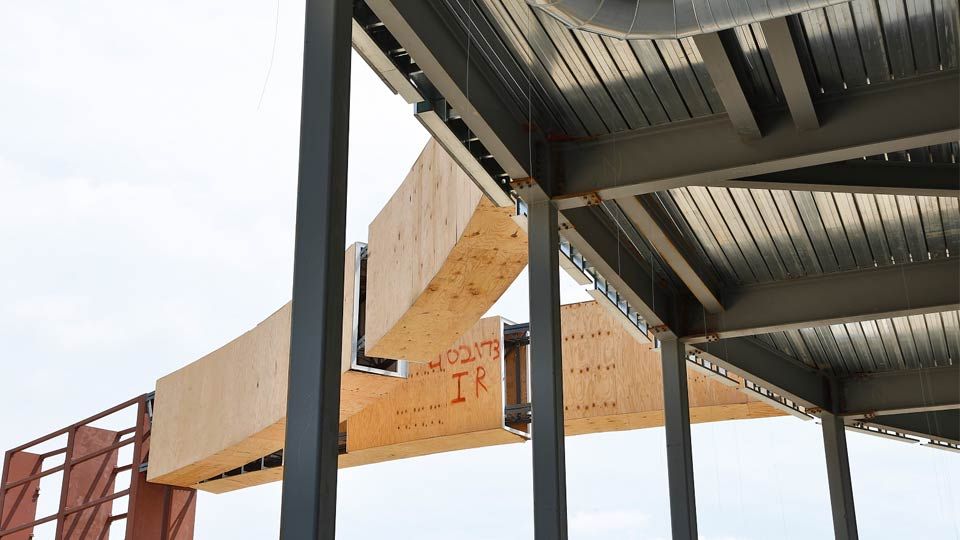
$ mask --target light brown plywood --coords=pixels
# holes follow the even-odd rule
[[[347,420],[347,445],[348,453],[453,435],[461,435],[503,428],[503,397],[501,384],[503,347],[502,336],[503,323],[499,317],[489,317],[479,321],[455,343],[446,347],[428,363],[409,366],[408,382]]]
[[[458,391],[451,376],[463,370],[468,344],[489,342],[502,331],[499,317],[483,320],[430,364],[411,366],[411,382],[351,418],[346,425],[348,453],[339,456],[341,468],[491,445],[523,442],[524,437],[496,426],[502,421],[501,392],[484,393],[472,402],[451,403],[460,397],[477,398],[477,386],[464,375]],[[660,354],[625,329],[603,305],[595,301],[561,306],[565,420],[565,431],[568,436],[664,426]],[[688,371],[688,389],[691,422],[696,423],[780,416],[785,414],[766,403],[754,400],[739,391],[693,371]],[[203,483],[199,488],[214,492],[223,492],[282,479],[282,467]],[[497,362],[481,348],[475,366],[483,366],[487,377],[501,378]],[[513,401],[515,371],[508,369],[503,373],[509,400]],[[526,366],[520,373],[523,398],[526,391]],[[448,351],[453,362],[444,363]],[[527,347],[523,346],[521,354],[526,355]]]
[[[148,477],[148,481],[187,487],[247,463],[282,448],[284,442],[289,355],[291,304],[289,303],[254,328],[217,350],[189,365],[158,380],[152,435],[153,439]],[[340,418],[344,420],[402,383],[403,379],[350,370],[353,313],[354,273],[357,245],[352,245],[345,254],[345,291]]]
[[[610,312],[596,301],[561,306],[565,431],[569,435],[663,426],[663,396],[660,354],[648,343],[640,341],[623,327]],[[737,389],[719,383],[701,374],[688,370],[688,398],[691,409],[691,421],[695,423],[725,420],[782,416],[782,412],[769,405],[752,399]]]
[[[401,186],[369,227],[370,250],[367,275],[366,350],[372,356],[426,363],[470,329],[517,277],[526,264],[526,234],[512,218],[513,208],[499,208],[488,200],[440,145],[432,141],[426,146]]]
[[[341,468],[492,445],[523,441],[526,437],[503,428],[503,320],[498,317],[490,317],[479,321],[454,344],[446,348],[429,363],[410,366],[407,382],[346,420],[347,452],[339,457]],[[282,479],[282,466],[205,482],[197,489],[220,493]]]
[[[450,435],[373,448],[340,455],[338,468],[346,468],[433,454],[482,447],[522,442],[524,439],[513,433],[502,429],[495,429],[464,434]],[[284,468],[281,466],[205,482],[195,487],[201,490],[216,494],[220,494],[282,480]]]

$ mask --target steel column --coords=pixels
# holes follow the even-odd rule
[[[836,540],[857,540],[858,536],[851,479],[843,418],[823,411],[821,417],[829,488],[835,535]]]
[[[339,424],[340,365],[346,204],[349,119],[352,3],[339,0],[306,0],[299,167],[288,395],[280,537],[284,539],[334,539],[335,525]]]
[[[560,338],[558,234],[558,213],[554,203],[545,200],[531,203],[528,210],[529,284],[531,359],[531,398],[533,421],[532,428],[535,538],[539,540],[565,540],[567,534],[562,363]]]
[[[677,339],[661,341],[661,354],[664,396],[664,410],[672,533],[674,540],[694,540],[698,539],[689,410],[686,367],[687,362],[685,348]]]

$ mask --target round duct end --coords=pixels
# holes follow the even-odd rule
[[[845,3],[850,0],[741,0],[737,2],[726,0],[526,0],[530,6],[556,19],[570,28],[621,39],[674,39],[722,30],[798,13],[835,4]]]

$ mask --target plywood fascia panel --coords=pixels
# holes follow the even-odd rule
[[[289,356],[291,304],[288,303],[253,329],[197,361],[158,380],[153,422],[151,458],[148,473],[148,481],[186,487],[240,466],[282,448],[284,443]],[[400,378],[350,370],[352,355],[356,268],[359,245],[354,243],[345,253],[344,315],[340,419],[345,420],[365,406],[403,383]]]
[[[408,380],[405,384],[365,408],[347,421],[347,445],[349,453],[415,441],[503,428],[503,402],[502,375],[503,353],[503,323],[501,317],[489,317],[479,321],[455,343],[446,347],[428,363],[409,366]]]
[[[640,340],[616,319],[621,316],[608,311],[600,300],[560,306],[563,360],[565,425],[576,433],[662,426],[663,395],[660,353],[648,342]],[[784,415],[778,409],[747,396],[736,387],[727,386],[695,371],[687,370],[688,398],[691,409],[691,422],[701,422]]]
[[[426,363],[470,329],[515,280],[526,264],[526,234],[513,219],[514,209],[498,207],[488,200],[439,144],[430,140],[401,186],[370,226],[365,341],[368,355]]]

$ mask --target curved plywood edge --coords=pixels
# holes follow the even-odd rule
[[[491,446],[524,442],[526,438],[502,429],[494,429],[485,431],[423,439],[368,449],[340,455],[338,465],[340,469],[448,452]],[[194,487],[200,490],[216,494],[222,494],[253,486],[282,481],[284,468],[280,466],[205,482]]]
[[[284,443],[290,340],[291,303],[288,303],[254,328],[217,350],[181,369],[157,381],[148,478],[151,482],[187,487],[250,462],[262,456],[281,449]],[[342,367],[340,419],[345,420],[403,383],[405,379],[351,370],[356,286],[355,282],[359,245],[355,244],[345,252],[345,286]]]
[[[221,348],[157,381],[148,476],[148,481],[188,487],[203,479],[242,464],[279,448],[275,440],[278,434],[282,442],[282,429],[278,425],[285,417],[290,335],[291,306],[287,304],[255,327]]]
[[[515,280],[526,264],[527,250],[526,232],[513,220],[513,208],[499,208],[486,199],[463,171],[434,140],[427,145],[401,186],[369,227],[370,250],[367,269],[366,346],[367,355],[426,363],[470,329]]]
[[[660,427],[664,426],[664,411],[662,410],[610,415],[588,416],[565,421],[565,435],[570,436],[584,435],[595,433],[633,430]],[[741,404],[695,407],[690,408],[690,420],[692,424],[722,421],[766,418],[784,416],[783,412],[767,404],[758,402]]]

